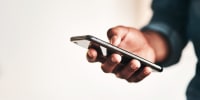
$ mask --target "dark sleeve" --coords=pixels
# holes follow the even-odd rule
[[[186,31],[188,12],[188,8],[189,0],[153,0],[152,4],[153,16],[149,24],[141,29],[143,30],[141,31],[146,31],[151,30],[156,31],[165,37],[169,45],[169,54],[165,61],[161,62],[158,62],[156,63],[164,67],[169,66],[178,62],[180,58],[182,51],[186,44],[188,40],[186,36]]]

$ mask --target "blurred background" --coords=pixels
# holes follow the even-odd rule
[[[71,36],[88,34],[96,36],[104,40],[107,40],[106,33],[109,28],[119,25],[122,25],[140,28],[148,22],[152,14],[150,7],[151,0],[0,0],[0,100],[185,100],[185,93],[186,87],[191,78],[194,74],[196,59],[194,53],[192,44],[190,42],[184,50],[180,63],[177,64],[165,69],[163,73],[154,73],[143,81],[139,83],[129,83],[124,80],[118,79],[112,74],[106,74],[102,72],[99,63],[88,63],[85,58],[86,52],[87,50],[71,43],[70,38]]]

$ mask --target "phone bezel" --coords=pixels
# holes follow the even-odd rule
[[[132,53],[128,51],[113,45],[94,36],[90,35],[84,35],[82,36],[74,36],[70,38],[71,42],[73,42],[77,44],[76,42],[80,40],[87,40],[98,44],[108,49],[115,51],[121,55],[126,56],[133,59],[139,60],[141,63],[151,67],[153,69],[159,72],[162,72],[163,71],[163,67],[160,66],[156,64],[152,63],[152,62],[145,59]]]

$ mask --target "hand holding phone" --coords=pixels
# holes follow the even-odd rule
[[[88,48],[87,57],[88,61],[91,62],[95,62],[100,61],[102,70],[107,73],[112,73],[116,75],[118,77],[126,80],[129,82],[138,82],[142,80],[148,76],[154,71],[161,72],[164,70],[161,66],[154,64],[154,62],[159,62],[164,60],[167,55],[167,50],[168,50],[166,42],[163,37],[159,35],[159,33],[153,31],[149,31],[143,32],[137,29],[130,27],[122,26],[118,26],[112,28],[108,30],[107,35],[109,42],[109,43],[90,35],[80,36],[76,36],[71,38],[71,41],[75,43],[84,47]],[[101,56],[103,55],[102,51],[107,51],[105,56]],[[105,50],[101,49],[106,48]],[[85,44],[88,43],[87,45]],[[99,60],[102,59],[104,60]]]
[[[71,42],[75,42],[74,43],[85,48],[89,48],[91,44],[92,45],[97,45],[101,48],[98,49],[101,49],[102,53],[104,53],[105,56],[105,52],[107,53],[106,56],[108,56],[113,53],[116,53],[122,56],[122,60],[121,63],[123,64],[127,64],[130,60],[135,59],[139,61],[140,61],[143,66],[148,66],[155,70],[155,71],[162,72],[163,70],[163,68],[162,67],[151,62],[130,52],[126,50],[119,48],[109,43],[90,35],[87,35],[83,36],[77,36],[71,37]]]

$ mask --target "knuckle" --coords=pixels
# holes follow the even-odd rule
[[[137,78],[133,78],[131,79],[127,79],[127,82],[133,83],[134,81],[136,83],[141,81],[141,80]]]
[[[126,79],[126,81],[132,83],[130,82],[134,82],[134,78],[136,77],[131,76],[130,78]]]
[[[127,79],[127,75],[124,73],[120,73],[116,75],[118,76],[116,77],[123,79]]]
[[[101,66],[102,71],[105,73],[111,73],[111,71],[103,66]]]

